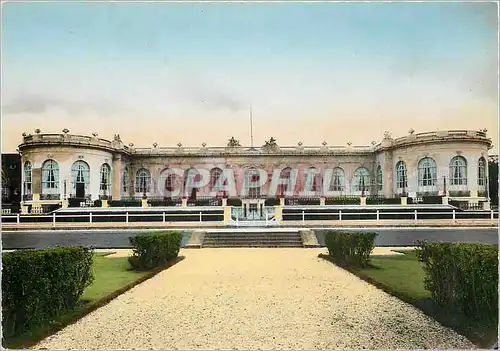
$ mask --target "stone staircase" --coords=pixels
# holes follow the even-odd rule
[[[283,248],[300,248],[305,247],[301,233],[299,229],[269,228],[261,228],[257,229],[251,228],[237,228],[233,229],[206,230],[201,247],[208,248],[234,248],[238,247]]]

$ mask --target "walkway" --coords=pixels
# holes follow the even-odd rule
[[[428,348],[453,349],[474,348],[465,338],[442,326],[414,308],[362,281],[353,275],[317,257],[324,249],[204,249],[200,250],[180,250],[186,259],[126,293],[74,324],[38,344],[35,348],[60,349],[301,349],[417,349]]]

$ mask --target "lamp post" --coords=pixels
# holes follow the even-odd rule
[[[446,178],[446,176],[443,176],[443,196],[447,196]]]
[[[67,181],[65,178],[64,183],[64,200],[67,200]]]

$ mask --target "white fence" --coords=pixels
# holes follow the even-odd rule
[[[304,210],[291,213],[283,213],[284,220],[267,214],[265,220],[258,221],[240,220],[235,218],[235,220],[228,219],[227,225],[247,225],[254,224],[277,225],[281,222],[292,221],[300,221],[304,223],[310,220],[365,220],[388,221],[429,219],[424,217],[435,216],[431,219],[450,219],[455,220],[459,219],[470,220],[478,219],[491,220],[498,219],[498,211],[466,212],[453,210],[448,212],[429,212],[425,211],[387,212],[378,210],[371,212],[348,212],[340,210],[336,212],[310,212]],[[209,213],[200,211],[187,213],[169,213],[165,211],[161,213],[113,213],[103,214],[90,212],[85,214],[57,214],[35,215],[31,214],[25,215],[17,214],[1,216],[3,224],[46,223],[50,223],[54,226],[58,223],[129,223],[152,222],[164,223],[168,222],[187,223],[212,221],[223,222],[223,213]],[[380,218],[388,216],[397,216],[406,218]]]

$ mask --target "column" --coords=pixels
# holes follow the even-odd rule
[[[393,178],[394,171],[393,162],[392,151],[384,151],[383,173],[383,189],[384,197],[389,198],[393,196],[393,187],[394,189]]]
[[[112,172],[113,176],[112,183],[112,200],[120,200],[121,198],[121,181],[122,177],[121,166],[121,154],[116,154],[114,155],[113,156],[113,168]]]

